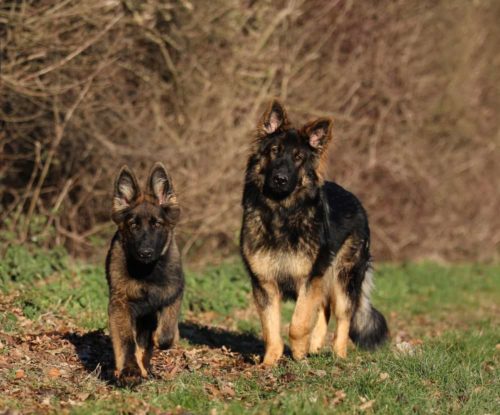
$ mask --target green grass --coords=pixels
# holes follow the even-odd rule
[[[274,369],[262,369],[250,361],[257,356],[229,352],[208,343],[204,345],[190,339],[182,340],[180,350],[163,354],[155,361],[179,368],[173,376],[145,382],[134,390],[118,389],[99,378],[98,373],[85,369],[69,343],[59,339],[57,332],[60,326],[70,326],[73,333],[92,333],[106,327],[107,287],[102,266],[73,262],[61,251],[46,252],[11,246],[0,266],[1,291],[4,298],[0,303],[0,388],[6,387],[7,393],[0,397],[0,410],[10,408],[28,412],[68,412],[78,414],[123,413],[204,413],[253,414],[261,413],[290,414],[358,413],[363,410],[383,414],[429,413],[494,414],[500,406],[499,342],[500,266],[468,265],[443,266],[429,263],[395,265],[387,264],[377,266],[374,304],[388,317],[392,336],[391,343],[374,353],[351,349],[347,360],[335,359],[326,348],[323,352],[302,362],[294,362],[288,356]],[[227,346],[238,346],[238,335],[245,333],[250,342],[259,343],[259,323],[251,304],[250,283],[238,259],[202,272],[186,272],[187,285],[182,318],[204,325],[215,324],[234,338]],[[60,367],[63,375],[54,379],[47,377],[47,367]],[[396,344],[405,341],[413,344],[412,353],[399,352]],[[294,305],[289,302],[283,306],[284,323],[288,322]],[[30,357],[28,362],[23,361],[23,353]]]

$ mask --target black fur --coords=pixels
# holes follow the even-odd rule
[[[378,310],[371,306],[370,315],[371,324],[369,328],[362,330],[354,324],[352,323],[350,327],[349,336],[356,345],[364,349],[372,350],[380,346],[387,340],[389,332],[385,318]]]
[[[352,261],[344,272],[340,271],[338,276],[352,305],[353,321],[362,300],[364,279],[371,262],[369,249],[370,237],[367,214],[358,198],[336,183],[323,181],[318,171],[323,153],[328,143],[331,121],[319,120],[299,130],[290,127],[283,111],[276,113],[275,104],[265,116],[254,149],[248,160],[242,202],[244,214],[240,241],[242,257],[252,280],[255,301],[262,308],[266,306],[268,297],[252,267],[250,258],[264,251],[307,255],[313,264],[308,279],[323,277],[341,249],[352,249]],[[351,325],[350,338],[362,347],[371,348],[384,342],[388,334],[387,324],[382,314],[371,307],[369,330]],[[277,276],[277,282],[283,298],[295,298],[297,294],[296,280],[283,273]]]
[[[154,343],[161,348],[169,348],[178,336],[178,320],[184,287],[184,279],[180,254],[175,239],[175,227],[180,212],[168,173],[162,163],[157,163],[152,168],[146,191],[141,191],[134,174],[125,166],[120,170],[115,183],[112,216],[118,228],[112,240],[106,260],[106,275],[109,287],[109,301],[108,310],[110,331],[115,355],[116,373],[118,381],[124,384],[135,383],[138,377],[146,377],[150,367],[150,361]]]
[[[161,309],[170,305],[181,297],[183,293],[185,284],[181,262],[175,256],[175,261],[171,259],[172,255],[171,250],[170,246],[166,253],[160,256],[153,262],[142,263],[137,260],[134,254],[124,249],[126,268],[128,277],[143,282],[142,294],[141,298],[129,300],[129,307],[133,318],[137,318],[149,316],[154,320],[154,313]],[[111,254],[113,250],[113,245],[122,243],[122,237],[118,231],[112,241],[111,246],[106,259],[106,275],[108,280],[110,292],[110,298],[114,288],[110,281],[110,274],[109,270]],[[152,320],[151,324],[156,325]]]

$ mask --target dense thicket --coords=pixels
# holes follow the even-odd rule
[[[5,0],[0,3],[0,216],[3,234],[22,242],[32,237],[50,244],[63,243],[76,252],[90,252],[94,237],[109,235],[110,192],[114,174],[123,162],[144,173],[155,160],[163,160],[172,173],[184,210],[181,236],[185,254],[212,260],[235,251],[240,220],[240,196],[247,149],[257,117],[271,96],[281,97],[298,123],[323,115],[335,118],[335,145],[331,148],[329,176],[359,194],[369,211],[374,237],[373,248],[377,259],[490,259],[498,257],[500,242],[500,133],[498,115],[500,104],[500,2],[493,0],[476,1],[350,0],[241,1],[135,0],[38,1]]]

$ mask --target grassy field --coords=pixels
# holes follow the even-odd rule
[[[474,265],[442,266],[431,264],[377,265],[374,304],[387,315],[391,330],[391,343],[373,354],[351,348],[348,358],[342,361],[334,358],[326,346],[322,353],[297,364],[287,355],[276,368],[266,369],[257,365],[263,349],[257,317],[250,299],[250,286],[239,259],[198,273],[186,272],[187,286],[181,329],[182,340],[178,348],[164,352],[156,351],[153,359],[155,378],[132,390],[116,388],[111,382],[112,353],[106,327],[107,289],[102,267],[73,262],[61,251],[46,252],[11,246],[0,265],[0,413],[42,413],[65,412],[79,414],[117,413],[150,414],[295,413],[319,414],[326,413],[448,413],[495,414],[500,406],[499,364],[500,358],[500,267]],[[284,337],[294,304],[286,302],[284,308]]]

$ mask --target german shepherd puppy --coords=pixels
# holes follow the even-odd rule
[[[175,226],[178,221],[180,210],[171,180],[164,166],[160,163],[155,163],[150,173],[146,192],[142,192],[132,171],[126,166],[122,167],[115,182],[112,210],[112,218],[119,228],[112,240],[106,262],[106,272],[109,289],[109,326],[115,360],[115,375],[119,384],[128,385],[137,383],[149,375],[153,344],[162,349],[170,348],[178,338],[178,319],[184,287],[184,280],[180,255],[175,239]]]
[[[359,346],[371,349],[383,343],[389,334],[384,316],[371,305],[372,274],[369,247],[370,237],[367,216],[359,200],[352,194],[333,182],[325,182],[321,176],[327,147],[331,139],[332,120],[323,118],[309,123],[298,129],[289,124],[284,107],[274,100],[259,122],[257,137],[247,164],[243,197],[243,218],[240,243],[242,256],[251,278],[255,303],[260,316],[265,344],[264,365],[273,365],[282,357],[284,345],[280,335],[280,298],[291,298],[297,301],[291,322],[289,334],[293,358],[299,360],[307,354],[319,351],[323,344],[331,311],[337,319],[333,349],[339,357],[346,357],[349,336]]]

